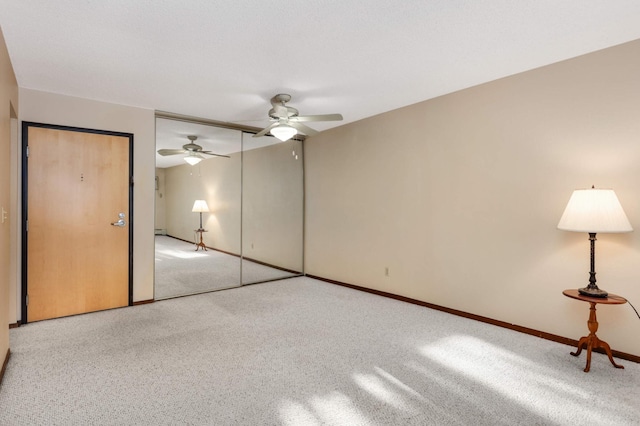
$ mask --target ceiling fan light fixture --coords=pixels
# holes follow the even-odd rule
[[[288,140],[297,134],[297,130],[294,128],[285,124],[280,124],[270,130],[271,134],[278,139],[284,142],[284,141]]]
[[[298,110],[285,104],[291,100],[290,94],[276,94],[270,101],[272,108],[268,111],[269,120],[276,123],[271,124],[254,135],[253,137],[257,138],[269,134],[284,142],[290,139],[297,134],[308,136],[313,136],[319,132],[301,122],[334,121],[339,121],[343,120],[342,114],[299,115]]]
[[[197,164],[205,158],[196,153],[191,152],[189,155],[184,157],[184,160],[189,164],[193,166]]]

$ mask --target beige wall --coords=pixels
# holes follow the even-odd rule
[[[155,157],[155,118],[153,110],[144,109],[113,104],[21,88],[20,93],[20,120],[129,133],[134,133],[133,157],[134,161],[134,185],[133,218],[134,224],[133,247],[133,301],[149,300],[153,298],[154,249],[154,221],[149,219],[154,218]]]
[[[599,287],[640,303],[640,40],[507,78],[323,132],[306,141],[306,273],[376,289],[576,339],[587,333],[588,304],[564,297],[561,290],[588,285],[589,251],[588,235],[555,229],[573,189],[591,187],[614,188],[636,232],[629,234],[598,234],[596,265]],[[628,305],[598,307],[599,335],[615,349],[640,356],[640,322]]]
[[[16,204],[10,198],[15,189],[11,187],[11,172],[12,168],[11,161],[11,118],[12,114],[11,110],[13,106],[14,112],[18,112],[18,86],[8,54],[3,35],[0,29],[0,318],[4,318],[0,326],[0,368],[4,362],[9,346],[8,323],[12,323],[16,320],[10,317],[10,307],[14,308],[15,298],[11,300],[9,288],[11,284],[10,269],[11,252],[15,247],[16,242],[11,239],[12,229],[16,219],[16,211],[10,207]],[[2,209],[7,212],[6,220],[2,220]]]
[[[21,199],[20,174],[21,170],[21,144],[19,140],[19,119],[15,108],[11,120],[11,143],[10,170],[10,200],[9,211],[13,212],[10,223],[10,239],[9,292],[9,324],[15,324],[20,315],[22,295],[19,291],[19,286],[13,284],[20,281],[21,277],[21,237],[22,233],[21,218],[22,218],[20,201]]]

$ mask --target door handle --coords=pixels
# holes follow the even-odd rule
[[[125,213],[122,212],[118,214],[119,220],[115,222],[112,222],[111,225],[119,227],[123,227],[126,226],[126,223],[124,219],[125,217]]]

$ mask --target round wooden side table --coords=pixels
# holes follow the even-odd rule
[[[606,298],[591,297],[580,294],[578,290],[570,289],[562,291],[565,296],[578,300],[590,303],[590,315],[587,323],[590,334],[580,338],[576,351],[570,354],[574,356],[579,356],[585,345],[587,349],[587,360],[584,372],[589,372],[590,368],[592,350],[600,348],[604,349],[611,363],[617,368],[624,368],[624,366],[615,363],[613,359],[611,350],[609,344],[599,339],[596,335],[598,328],[598,324],[596,316],[596,304],[601,304],[618,305],[627,303],[626,299],[618,295],[610,294]]]
[[[201,247],[204,251],[207,251],[207,248],[203,241],[203,234],[204,232],[208,232],[207,230],[200,228],[196,230],[193,231],[196,232],[198,235],[199,233],[199,242],[196,242],[196,250],[194,251],[198,251]]]

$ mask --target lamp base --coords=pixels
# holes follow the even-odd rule
[[[594,287],[587,287],[578,289],[579,293],[584,296],[600,298],[604,298],[608,297],[608,293],[605,291],[600,289],[596,286],[592,286]]]

